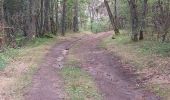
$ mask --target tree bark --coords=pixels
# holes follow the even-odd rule
[[[63,5],[62,18],[62,35],[65,36],[66,26],[66,4],[67,0],[65,0],[63,1]]]
[[[79,31],[78,18],[78,0],[75,0],[75,1],[74,5],[75,3],[74,7],[75,5],[74,10],[73,25],[73,30],[74,32],[78,32]]]
[[[144,34],[146,31],[146,22],[147,8],[147,4],[148,0],[144,0],[143,3],[143,11],[141,21],[141,25],[139,37],[139,40],[143,40],[144,38]]]
[[[59,1],[57,0],[56,1],[55,7],[56,13],[56,32],[60,31],[59,30],[59,23],[58,16],[59,10],[58,12],[59,6],[58,8],[59,4],[58,5]]]
[[[107,0],[104,0],[105,5],[110,19],[112,25],[115,33],[117,35],[120,33],[118,27],[115,22],[115,20],[112,13],[109,5]]]
[[[130,9],[131,19],[132,33],[131,38],[133,41],[138,41],[138,17],[137,10],[137,6],[136,2],[138,1],[135,0],[131,0],[127,1],[129,2]]]
[[[41,0],[41,4],[40,13],[40,34],[39,32],[40,36],[42,36],[44,35],[44,0]]]
[[[115,0],[114,8],[115,18],[115,24],[118,28],[119,27],[118,23],[118,19],[117,6],[117,0]]]
[[[45,0],[44,5],[45,9],[44,10],[44,32],[46,33],[50,31],[49,22],[49,12],[50,4],[50,0]]]

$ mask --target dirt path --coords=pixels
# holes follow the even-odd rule
[[[82,66],[86,71],[90,73],[96,82],[96,83],[98,87],[101,92],[102,96],[104,100],[159,100],[159,98],[155,96],[151,93],[143,90],[141,89],[137,89],[136,86],[136,82],[135,77],[133,74],[127,73],[122,69],[121,70],[121,66],[123,66],[118,58],[119,57],[114,56],[106,50],[103,49],[99,47],[100,42],[103,38],[108,36],[111,35],[111,32],[106,32],[108,33],[103,33],[96,35],[84,38],[82,41],[77,44],[76,49],[74,49],[75,53],[79,59],[81,59]]]
[[[100,33],[102,34],[83,36],[85,37],[77,42],[74,42],[78,39],[74,39],[71,41],[66,41],[59,44],[57,44],[52,48],[50,53],[45,57],[43,61],[40,65],[40,68],[36,74],[34,75],[33,80],[32,86],[30,87],[25,95],[25,99],[28,100],[67,100],[69,99],[67,95],[64,91],[63,86],[64,83],[62,78],[60,77],[59,73],[61,66],[62,68],[64,58],[67,54],[67,50],[72,49],[75,53],[75,55],[81,59],[82,69],[83,69],[90,73],[90,74],[94,79],[98,88],[99,88],[100,92],[102,95],[104,100],[160,100],[155,96],[149,92],[144,91],[140,89],[136,89],[135,83],[133,82],[135,78],[132,78],[128,76],[130,75],[125,75],[121,69],[120,69],[122,65],[117,57],[113,57],[112,55],[105,50],[100,48],[98,46],[102,38],[109,36],[112,33],[109,32],[105,33]]]
[[[46,55],[46,56],[43,60],[37,73],[34,75],[33,79],[32,86],[30,87],[25,95],[25,99],[28,100],[67,100],[67,95],[64,91],[63,87],[63,82],[59,74],[59,71],[62,67],[65,54],[66,56],[67,51],[68,50],[66,50],[72,41],[67,41],[69,40],[65,41],[55,45],[50,51],[50,53]]]

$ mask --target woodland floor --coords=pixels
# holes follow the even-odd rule
[[[66,83],[59,72],[65,67],[64,64],[68,55],[69,55],[69,51],[71,51],[71,55],[76,57],[75,58],[79,60],[79,64],[74,66],[79,66],[80,69],[86,71],[92,78],[97,88],[97,90],[101,96],[99,99],[108,100],[159,100],[159,98],[152,94],[152,93],[140,88],[137,88],[136,85],[135,75],[132,74],[134,73],[125,73],[123,69],[121,69],[123,65],[120,62],[119,58],[111,54],[106,50],[99,47],[98,46],[102,38],[104,38],[112,34],[110,33],[112,32],[106,32],[108,33],[103,33],[95,35],[88,35],[81,37],[74,38],[71,40],[67,40],[58,44],[53,47],[43,60],[37,73],[34,75],[32,85],[28,90],[28,91],[25,95],[25,99],[28,100],[66,100],[70,99],[75,100],[91,100],[92,98],[93,97],[88,96],[84,98],[79,97],[75,98],[69,97],[70,95],[64,88],[64,84]],[[74,65],[72,62],[72,66]]]
[[[12,61],[8,65],[5,69],[0,71],[0,100],[162,100],[160,98],[150,91],[142,86],[143,83],[136,77],[140,76],[133,71],[135,70],[129,70],[133,64],[125,64],[121,62],[122,58],[115,55],[118,51],[113,52],[101,46],[103,39],[111,38],[112,32],[105,32],[97,34],[88,34],[86,31],[86,34],[76,34],[65,37],[54,38],[46,43],[42,43],[40,40],[37,45],[29,47],[22,48],[17,51],[14,55],[18,54],[16,58],[14,57]],[[40,42],[43,45],[39,45]],[[46,39],[42,41],[47,41]]]

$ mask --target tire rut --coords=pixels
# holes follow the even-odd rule
[[[100,42],[102,39],[111,35],[111,32],[106,32],[108,33],[102,33],[86,38],[79,42],[79,47],[74,49],[75,53],[79,59],[81,59],[82,63],[81,61],[82,68],[88,72],[94,79],[99,90],[103,98],[103,100],[160,100],[160,98],[156,96],[152,93],[143,89],[140,89],[136,88],[135,80],[135,76],[130,74],[128,75],[123,72],[121,68],[123,66],[119,58],[112,55],[106,50],[99,47],[98,46]]]
[[[67,94],[65,93],[63,88],[64,88],[63,84],[64,84],[63,80],[60,75],[60,70],[63,66],[64,61],[66,54],[67,56],[68,51],[77,41],[81,40],[81,38],[75,39],[75,38],[73,39],[68,41],[68,40],[55,45],[50,51],[44,58],[39,66],[40,66],[37,72],[33,77],[32,85],[29,87],[24,95],[25,100],[67,100],[69,99]]]
[[[135,80],[132,75],[131,77],[125,75],[122,71],[121,66],[123,66],[118,58],[112,55],[105,50],[98,47],[98,45],[102,39],[111,35],[111,31],[106,33],[101,33],[96,35],[92,35],[84,36],[80,38],[77,39],[77,38],[70,41],[65,41],[59,44],[56,44],[50,51],[43,60],[41,64],[39,69],[33,78],[32,86],[29,87],[28,90],[24,96],[26,100],[69,100],[68,95],[65,93],[63,84],[64,84],[63,80],[60,75],[59,72],[63,65],[65,57],[68,53],[71,48],[74,51],[76,56],[80,58],[81,61],[82,69],[86,70],[94,79],[99,90],[103,98],[103,100],[160,100],[160,98],[156,96],[152,93],[144,90],[142,89],[137,89],[134,83],[128,80]],[[74,47],[75,44],[79,46]]]

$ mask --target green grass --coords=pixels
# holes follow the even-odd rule
[[[170,100],[167,98],[169,98],[170,90],[168,88],[164,87],[162,87],[158,84],[152,84],[149,86],[147,87],[149,88],[155,92],[157,94],[162,97],[166,100]]]
[[[36,38],[34,39],[28,43],[27,42],[27,46],[35,47],[41,45],[45,43],[49,43],[47,42],[54,40],[46,37],[41,37],[43,38]]]
[[[61,74],[65,81],[65,90],[68,94],[71,100],[101,100],[101,97],[97,90],[97,88],[92,77],[84,70],[80,68],[80,62],[79,64],[80,59],[78,59],[75,55],[75,53],[73,49],[71,49],[69,55],[67,57],[66,63],[64,65],[63,69],[61,70]]]
[[[19,56],[19,55],[22,51],[24,48],[15,49],[13,48],[5,48],[7,49],[3,51],[5,52],[0,53],[0,70],[4,70],[8,63],[10,63],[10,61],[15,59],[15,58]],[[30,48],[39,46],[50,42],[51,41],[55,40],[54,39],[46,38],[48,37],[45,37],[41,38],[37,38],[33,40],[28,42],[25,47],[29,47],[27,48],[31,47]]]
[[[4,69],[4,67],[5,67],[7,62],[1,57],[0,58],[0,70]]]
[[[68,93],[71,99],[72,100],[100,100],[100,96],[97,91],[95,87],[95,85],[92,78],[87,74],[89,73],[87,73],[79,68],[80,67],[69,66],[67,66],[63,68],[61,72],[63,77],[64,77],[65,81],[65,86],[66,90]]]
[[[123,34],[116,36],[116,39],[115,40],[111,40],[111,39],[105,41],[105,44],[108,44],[110,41],[110,46],[111,44],[111,43],[115,42],[118,45],[128,46],[132,48],[132,49],[136,49],[139,52],[145,54],[154,54],[167,57],[170,57],[170,41],[168,44],[167,42],[163,43],[158,41],[144,40],[136,42],[131,41],[130,38],[130,37],[126,31],[126,34],[123,30]]]
[[[20,50],[16,49],[9,48],[7,49],[2,53],[0,53],[0,70],[3,70],[9,62],[17,56],[18,56],[19,51]]]
[[[137,49],[143,53],[148,54],[157,54],[163,56],[170,57],[170,43],[163,43],[156,41],[144,41],[141,43],[139,43],[139,49]]]
[[[128,64],[132,65],[134,69],[136,69],[138,73],[142,72],[143,73],[145,71],[146,76],[150,74],[150,73],[154,73],[154,71],[157,73],[159,73],[159,77],[165,78],[161,76],[163,76],[167,73],[168,73],[170,52],[170,43],[166,42],[163,43],[158,41],[144,40],[136,42],[131,41],[129,34],[127,32],[123,31],[121,35],[115,36],[116,39],[111,39],[111,36],[104,39],[103,40],[99,46],[106,49],[111,52],[115,55],[120,57],[123,64]],[[168,97],[170,98],[169,94],[170,92],[170,88],[168,83],[166,87],[165,84],[160,84],[160,81],[162,80],[156,80],[154,76],[153,79],[154,80],[155,80],[154,84],[150,84],[152,83],[152,79],[148,81],[151,81],[151,83],[148,83],[145,85],[150,87],[145,87],[151,90],[152,90],[160,96],[164,97]],[[140,78],[141,77],[145,77],[145,75],[141,75],[143,76],[139,76],[139,80]],[[165,79],[166,82],[166,78],[169,76],[166,76]],[[161,81],[164,82],[164,80]],[[161,87],[164,86],[163,88]],[[166,99],[169,100],[170,100],[170,99]]]
[[[105,20],[101,21],[93,22],[92,25],[92,30],[90,30],[94,33],[97,33],[107,31],[109,29],[108,20],[103,21]],[[91,28],[91,24],[89,24],[88,27],[89,31]]]

